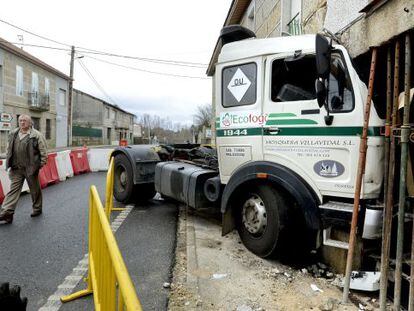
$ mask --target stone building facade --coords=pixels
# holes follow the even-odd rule
[[[324,28],[334,34],[349,51],[353,58],[367,52],[371,46],[380,46],[399,35],[414,28],[414,2],[410,0],[350,0],[346,1],[328,0],[234,0],[224,22],[224,26],[235,24],[239,24],[252,30],[258,38],[274,37],[286,35],[312,34],[322,32]],[[207,74],[212,75],[214,71],[214,66],[220,49],[219,42],[217,43],[208,68]]]
[[[67,102],[67,96],[69,77],[23,50],[0,38],[0,113],[10,114],[12,118],[11,122],[0,122],[0,153],[4,154],[7,143],[8,134],[10,130],[18,126],[17,120],[20,115],[25,114],[30,115],[33,120],[35,128],[39,130],[45,135],[49,149],[56,148],[57,137],[57,133],[63,129],[67,132],[67,124],[57,123],[57,105],[60,100]],[[60,107],[61,113],[67,115],[67,105]],[[67,141],[59,141],[60,146],[67,146]]]
[[[135,115],[124,110],[103,100],[78,90],[74,89],[73,96],[73,112],[72,141],[73,145],[105,145],[118,144],[120,139],[126,139],[129,143],[133,143],[133,135]]]
[[[385,95],[385,86],[386,48],[391,41],[407,32],[413,33],[414,25],[414,0],[349,0],[345,1],[331,0],[233,0],[223,26],[238,24],[248,28],[254,32],[258,38],[262,38],[292,35],[322,33],[326,30],[334,35],[339,42],[348,49],[350,54],[354,59],[359,73],[364,82],[368,81],[370,57],[369,48],[375,46],[380,47],[380,51],[376,82],[374,89],[377,98],[383,99]],[[212,83],[215,84],[214,78],[215,66],[222,45],[218,39],[207,70],[207,75],[213,76]],[[212,122],[213,142],[215,133],[215,122]],[[213,110],[215,106],[214,100],[215,95],[213,86]]]

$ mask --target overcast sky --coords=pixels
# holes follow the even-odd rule
[[[189,63],[208,64],[218,36],[232,0],[209,0],[143,1],[139,0],[117,1],[84,1],[75,0],[64,2],[54,0],[24,1],[14,0],[3,3],[0,15],[0,19],[35,33],[62,43],[95,50],[150,59],[170,60]],[[205,76],[206,67],[192,67],[176,66],[144,61],[82,53],[83,57],[75,61],[74,87],[115,104],[139,116],[143,113],[155,114],[164,117],[168,117],[175,122],[191,124],[196,106],[211,103],[211,80]],[[46,49],[24,46],[25,50],[61,71],[69,75],[69,66],[70,56],[68,51]],[[67,49],[67,46],[40,39],[4,23],[0,21],[0,37],[12,42],[19,42],[19,36],[23,35],[23,43],[48,46]],[[201,78],[183,78],[143,72],[139,70],[167,73]],[[107,95],[102,92],[85,72],[84,66],[89,71]],[[106,63],[110,62],[137,69],[133,70]]]

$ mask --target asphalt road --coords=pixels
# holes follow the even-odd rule
[[[30,218],[31,202],[30,195],[22,195],[12,225],[0,225],[0,282],[8,282],[22,286],[22,296],[28,297],[29,301],[27,310],[36,310],[45,304],[47,300],[87,252],[88,222],[88,192],[91,184],[96,185],[102,200],[104,199],[105,173],[92,173],[75,177],[43,190],[44,214],[37,218]],[[138,206],[133,209],[116,233],[116,238],[142,304],[145,310],[166,310],[168,292],[162,287],[163,283],[169,281],[175,243],[177,216],[178,212],[175,204],[166,204],[161,201],[154,200],[144,206]],[[93,304],[90,297],[62,305],[61,310],[93,310]],[[79,284],[77,288],[84,288],[85,284]]]

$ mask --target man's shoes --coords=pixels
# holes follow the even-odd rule
[[[40,211],[33,211],[30,216],[32,217],[36,217],[42,214],[42,213],[41,209]]]
[[[4,213],[0,213],[0,221],[3,221],[7,224],[11,224],[13,220],[13,214]]]

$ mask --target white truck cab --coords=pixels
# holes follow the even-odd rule
[[[350,212],[357,172],[360,140],[364,119],[364,106],[367,96],[367,87],[360,79],[345,48],[339,45],[330,46],[329,71],[322,85],[326,93],[317,94],[315,80],[321,81],[317,66],[317,35],[311,35],[257,39],[247,30],[239,26],[232,26],[222,31],[223,46],[221,50],[215,72],[216,143],[218,152],[220,179],[226,186],[221,207],[224,214],[223,233],[227,233],[235,225],[247,240],[249,235],[252,241],[243,241],[249,248],[259,236],[264,235],[270,223],[268,208],[260,187],[265,187],[276,194],[269,197],[285,207],[280,208],[272,214],[280,214],[280,209],[285,209],[283,217],[288,219],[290,206],[298,205],[310,228],[318,229],[317,220],[320,216],[320,208]],[[375,110],[370,114],[367,162],[364,177],[362,199],[376,199],[380,197],[383,175],[383,138],[379,132],[384,123]],[[266,256],[276,250],[274,246],[262,250],[253,248],[253,252]],[[380,234],[380,217],[376,212],[376,234]],[[231,205],[238,206],[240,211],[233,210],[229,216]],[[240,192],[235,191],[244,184],[248,185]],[[325,40],[319,35],[319,40]]]
[[[217,158],[213,149],[201,151],[202,156],[194,160],[198,152],[192,152],[196,145],[161,146],[158,151],[151,146],[131,146],[117,148],[112,154],[115,158],[115,173],[114,194],[117,201],[126,202],[151,199],[156,191],[165,197],[177,200],[195,209],[219,205],[222,213],[222,233],[225,234],[236,228],[245,246],[254,253],[262,257],[286,253],[285,248],[304,251],[319,244],[318,233],[323,232],[323,244],[347,249],[347,242],[330,239],[331,228],[348,227],[352,214],[352,202],[357,171],[360,139],[364,118],[364,105],[367,95],[367,88],[357,75],[347,51],[340,45],[331,45],[323,36],[315,35],[260,39],[254,39],[254,33],[240,26],[229,26],[222,29],[221,39],[223,44],[215,70],[215,97]],[[361,206],[362,238],[375,239],[381,236],[381,197],[383,173],[383,140],[380,130],[384,123],[374,109],[370,115],[367,165],[365,170]]]

